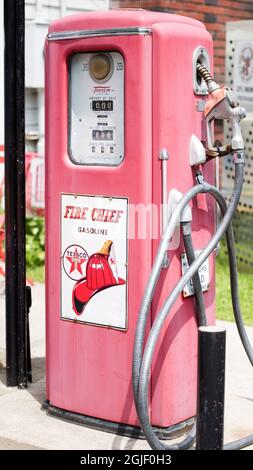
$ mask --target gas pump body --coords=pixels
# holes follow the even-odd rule
[[[47,399],[52,407],[110,422],[138,425],[133,399],[131,380],[133,343],[138,312],[160,238],[145,234],[141,238],[132,233],[133,207],[159,208],[162,203],[161,166],[160,153],[165,147],[169,153],[167,180],[169,190],[175,188],[183,193],[193,185],[193,175],[189,162],[190,141],[192,134],[202,138],[202,113],[198,111],[197,101],[206,99],[196,95],[193,88],[192,73],[194,51],[202,46],[212,59],[212,39],[200,22],[180,16],[135,10],[116,10],[75,15],[55,21],[50,27],[45,49],[46,71],[46,275]],[[150,411],[152,424],[161,428],[171,427],[192,417],[196,414],[197,331],[193,297],[178,299],[164,327],[153,366],[150,390]],[[207,244],[214,230],[215,217],[213,201],[206,195],[200,195],[192,206],[194,246],[200,250]],[[181,255],[185,249],[180,245],[169,252],[170,267],[163,271],[152,306],[149,327],[153,324],[157,310],[181,275]],[[214,321],[215,303],[214,278],[214,255],[209,260],[209,284],[204,295],[209,324]],[[213,183],[213,162],[208,162],[202,169],[208,182]],[[161,223],[160,214],[156,223]]]

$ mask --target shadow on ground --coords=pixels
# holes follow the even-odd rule
[[[37,357],[32,359],[32,383],[28,383],[28,392],[41,404],[43,403],[46,397],[45,384],[45,357]],[[0,361],[0,384],[6,386],[6,367]]]

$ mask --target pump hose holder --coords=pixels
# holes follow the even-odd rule
[[[246,116],[246,111],[244,108],[240,107],[232,90],[227,87],[221,87],[215,82],[210,73],[202,64],[197,64],[197,70],[200,76],[205,80],[209,93],[209,97],[205,103],[204,114],[206,125],[206,144],[205,146],[207,159],[210,159],[218,157],[222,157],[230,153],[234,150],[243,149],[244,145],[241,129],[240,121]],[[223,145],[221,142],[217,142],[213,143],[212,130],[212,125],[215,119],[218,120],[227,120],[231,121],[232,132],[231,143]]]

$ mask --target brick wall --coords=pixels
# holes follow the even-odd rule
[[[142,0],[138,1],[128,0],[110,0],[110,8],[124,7],[128,8],[133,7],[149,9],[163,12],[180,14],[194,18],[204,22],[207,29],[212,35],[214,42],[214,73],[216,80],[220,83],[224,83],[225,51],[225,23],[228,21],[234,21],[248,19],[253,19],[253,0],[191,0],[183,0],[179,1],[171,0],[162,0],[158,1],[154,0]]]

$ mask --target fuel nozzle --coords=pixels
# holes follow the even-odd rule
[[[197,66],[197,72],[198,74],[205,82],[206,83],[209,94],[210,94],[215,90],[219,89],[220,87],[215,81],[208,70],[207,70],[205,66],[204,66],[200,63],[198,63]]]
[[[208,70],[201,64],[197,64],[197,70],[200,76],[204,79],[208,89],[209,95],[210,95],[205,104],[204,115],[206,123],[206,155],[208,159],[224,156],[232,152],[236,152],[244,149],[244,143],[241,131],[241,120],[246,117],[246,112],[245,108],[239,106],[239,105],[233,91],[227,87],[220,87],[215,81]],[[213,142],[212,127],[212,123],[215,119],[222,120],[231,120],[232,134],[231,143],[223,145],[220,141],[219,144]]]

